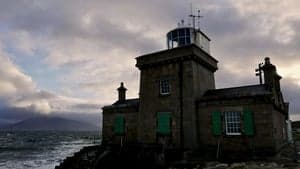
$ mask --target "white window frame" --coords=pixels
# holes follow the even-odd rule
[[[226,135],[239,135],[243,134],[241,132],[241,112],[237,111],[231,111],[227,112],[224,112],[225,125],[225,129]]]
[[[159,80],[159,90],[161,95],[166,95],[170,94],[170,85],[169,81],[170,83],[169,79],[163,79]]]

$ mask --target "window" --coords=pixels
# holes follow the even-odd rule
[[[248,110],[244,110],[243,113],[238,111],[234,111],[222,112],[216,111],[212,112],[211,116],[212,124],[212,134],[215,136],[219,136],[223,134],[228,135],[238,135],[253,136],[255,133],[255,129],[254,116],[253,112],[252,112]]]
[[[226,134],[229,135],[241,135],[241,113],[239,112],[224,112],[225,120],[225,124]]]
[[[160,93],[161,95],[165,95],[170,94],[170,89],[169,80],[168,79],[164,79],[159,81],[160,85],[159,83],[160,89]]]
[[[168,47],[169,49],[172,48],[183,46],[187,45],[191,43],[191,32],[190,28],[180,28],[175,30],[174,30],[170,32],[167,34],[168,42]]]

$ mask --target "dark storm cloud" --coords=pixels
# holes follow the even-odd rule
[[[3,15],[10,24],[17,29],[23,29],[34,34],[43,33],[49,33],[48,36],[64,39],[67,38],[73,39],[78,38],[92,40],[101,44],[110,45],[110,48],[116,47],[134,50],[138,50],[142,52],[150,51],[161,48],[157,42],[157,39],[152,39],[148,37],[144,37],[143,34],[146,30],[153,29],[154,25],[158,27],[163,26],[162,29],[167,31],[166,26],[174,25],[182,17],[189,5],[188,3],[167,1],[163,2],[157,1],[146,2],[136,1],[109,2],[103,1],[90,1],[86,2],[78,1],[46,1],[42,2],[34,1],[20,1],[16,2],[6,2],[2,5],[3,9]],[[242,17],[231,1],[222,1],[213,3],[209,1],[194,1],[194,6],[200,6],[205,17],[202,23],[204,30],[210,34],[213,39],[212,43],[221,44],[217,48],[227,52],[233,51],[232,57],[237,57],[243,55],[247,56],[242,59],[250,59],[250,55],[263,54],[267,51],[278,51],[295,49],[294,42],[289,45],[282,45],[274,41],[272,36],[261,37],[257,33],[260,27],[256,25],[261,19],[259,14],[250,14]],[[87,30],[81,25],[80,18],[91,13],[92,22]],[[123,24],[128,21],[142,27],[141,30],[133,32],[127,29]],[[216,8],[206,9],[207,6],[216,6]],[[8,11],[17,11],[8,16]],[[231,55],[225,56],[229,60]],[[296,19],[295,23],[299,23]]]
[[[128,62],[138,55],[166,48],[165,43],[165,33],[174,28],[180,19],[186,19],[189,12],[189,2],[183,1],[166,0],[142,1],[138,0],[110,1],[88,0],[90,1],[70,0],[61,1],[57,0],[46,1],[32,0],[12,0],[0,2],[0,26],[5,25],[9,32],[25,31],[35,43],[36,38],[41,38],[42,47],[38,50],[47,51],[47,63],[67,67],[71,73],[62,72],[67,82],[65,86],[75,93],[88,91],[87,95],[91,97],[98,93],[97,98],[106,102],[112,101],[111,97],[116,95],[115,89],[120,81],[127,81],[128,88],[137,96],[138,90],[138,71],[134,68],[134,62]],[[300,17],[283,17],[277,16],[278,12],[283,15],[289,11],[283,13],[272,8],[280,3],[275,3],[266,10],[260,7],[261,3],[269,3],[260,1],[248,3],[225,0],[216,1],[202,0],[193,0],[194,8],[200,8],[204,17],[201,21],[201,29],[212,38],[212,55],[218,59],[220,68],[216,76],[217,87],[227,87],[252,84],[257,83],[257,79],[254,75],[254,70],[259,62],[262,62],[265,56],[269,56],[276,65],[284,68],[292,64],[300,63],[299,53],[300,35]],[[298,79],[290,80],[283,79],[283,88],[286,92],[287,100],[291,99],[291,111],[300,113],[300,109],[296,102],[300,100],[299,85],[294,82],[300,79],[298,74]],[[23,96],[19,100],[55,99],[52,94],[43,92],[29,93]],[[85,102],[68,107],[77,108],[96,108],[93,103]],[[69,86],[77,86],[76,90]],[[252,10],[247,10],[250,4]],[[289,31],[293,33],[284,35]]]
[[[279,70],[284,69],[292,65],[300,65],[300,50],[299,46],[300,42],[300,36],[298,32],[300,32],[300,18],[294,18],[292,19],[288,18],[280,24],[269,23],[270,29],[265,35],[260,32],[264,28],[260,25],[264,18],[263,13],[249,14],[242,17],[235,8],[228,7],[204,14],[210,19],[207,19],[206,26],[204,26],[212,37],[212,42],[214,50],[213,52],[220,62],[219,65],[220,69],[216,74],[216,80],[218,88],[253,84],[257,84],[258,80],[254,75],[254,70],[259,62],[263,62],[263,58],[267,56],[270,57]],[[283,76],[282,85],[283,93],[286,101],[290,103],[290,111],[292,115],[300,115],[300,107],[298,103],[300,99],[300,89],[299,84],[295,83],[300,79],[293,79]],[[290,40],[284,43],[275,37],[286,32],[278,31],[279,27],[288,26],[296,33],[290,37]],[[283,40],[289,35],[282,35]]]
[[[135,32],[130,31],[123,25],[125,20],[121,21],[111,21],[115,16],[110,16],[111,12],[107,12],[107,17],[98,12],[99,9],[106,10],[101,7],[101,4],[107,5],[105,3],[98,1],[92,1],[85,3],[81,3],[81,1],[74,1],[76,3],[71,3],[72,1],[46,1],[42,2],[34,1],[15,1],[17,2],[12,2],[1,4],[2,9],[0,13],[3,17],[2,18],[11,29],[24,30],[35,36],[46,36],[52,39],[57,39],[62,41],[78,39],[87,39],[96,43],[107,45],[111,48],[119,47],[133,50],[148,51],[152,49],[158,49],[159,46],[154,39],[149,38],[143,36],[143,30]],[[88,28],[84,27],[82,20],[82,16],[91,14],[92,23]],[[130,8],[126,9],[130,11]],[[12,13],[9,11],[15,11]],[[116,17],[117,18],[121,19],[123,18]]]
[[[300,39],[298,34],[293,35],[290,41],[286,43],[276,40],[276,36],[279,36],[285,32],[279,32],[279,28],[283,26],[290,26],[291,29],[296,32],[300,32],[299,22],[300,24],[300,18],[286,19],[281,23],[273,23],[267,20],[266,26],[270,26],[270,30],[266,30],[264,35],[261,30],[265,29],[264,24],[266,16],[262,10],[261,13],[249,13],[242,16],[237,8],[228,3],[221,8],[216,8],[212,10],[204,10],[204,19],[203,28],[211,37],[214,51],[211,53],[217,53],[216,57],[221,61],[220,64],[224,63],[228,65],[228,61],[233,61],[241,63],[253,63],[255,57],[268,56],[274,59],[280,60],[285,59],[286,64],[296,61],[300,62],[300,58],[298,54],[300,50],[298,46]],[[283,61],[281,64],[285,64]]]
[[[237,36],[243,32],[250,30],[249,26],[250,24],[248,19],[244,18],[239,15],[237,10],[230,5],[232,4],[226,4],[228,5],[223,7],[225,8],[218,8],[213,10],[205,11],[204,9],[204,23],[202,23],[202,27],[208,31],[211,32],[211,37],[222,38],[229,38],[235,35]]]
[[[258,35],[252,30],[246,30],[250,33],[243,33],[243,31],[240,31],[241,35],[232,34],[228,36],[233,38],[226,38],[227,42],[223,40],[215,43],[221,44],[219,42],[225,42],[220,46],[215,48],[221,49],[224,53],[229,53],[225,56],[227,60],[228,59],[235,59],[240,58],[239,62],[244,61],[251,61],[252,57],[263,56],[269,56],[273,59],[283,60],[279,63],[285,65],[296,61],[300,62],[300,56],[299,58],[300,49],[297,45],[300,43],[300,39],[299,34],[296,34],[290,42],[286,44],[283,44],[279,42],[274,40],[274,37],[270,36],[262,36]],[[294,27],[293,28],[296,32],[300,32],[300,28]],[[232,55],[229,54],[232,53]]]

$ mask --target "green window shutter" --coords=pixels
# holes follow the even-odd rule
[[[123,116],[118,116],[115,118],[114,125],[114,133],[117,135],[124,135],[125,131],[125,120]]]
[[[218,136],[222,134],[222,125],[221,116],[221,112],[213,112],[212,115],[212,127],[213,135]]]
[[[254,135],[254,124],[253,117],[253,113],[249,111],[244,111],[243,114],[244,130],[245,135],[250,136]]]
[[[171,133],[171,117],[170,113],[163,112],[159,112],[158,114],[157,112],[157,133],[161,135],[170,135]]]

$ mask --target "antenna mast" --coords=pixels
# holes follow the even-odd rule
[[[193,6],[191,2],[191,14],[188,16],[191,17],[192,21],[192,25],[194,29],[195,27],[195,17],[197,16],[193,15]]]
[[[193,15],[193,11],[192,4],[191,5],[191,14],[188,16],[191,17],[192,20],[193,28],[196,29],[195,22],[197,18],[198,28],[200,31],[200,18],[204,17],[200,15],[200,10],[198,10],[198,15]]]
[[[262,67],[263,63],[259,63],[258,66],[257,70],[256,68],[255,70],[256,74],[254,75],[259,76],[259,80],[260,84],[264,83],[262,81]]]
[[[200,15],[200,10],[198,10],[198,17],[197,15],[198,23],[198,28],[200,31],[200,18],[205,17]]]

